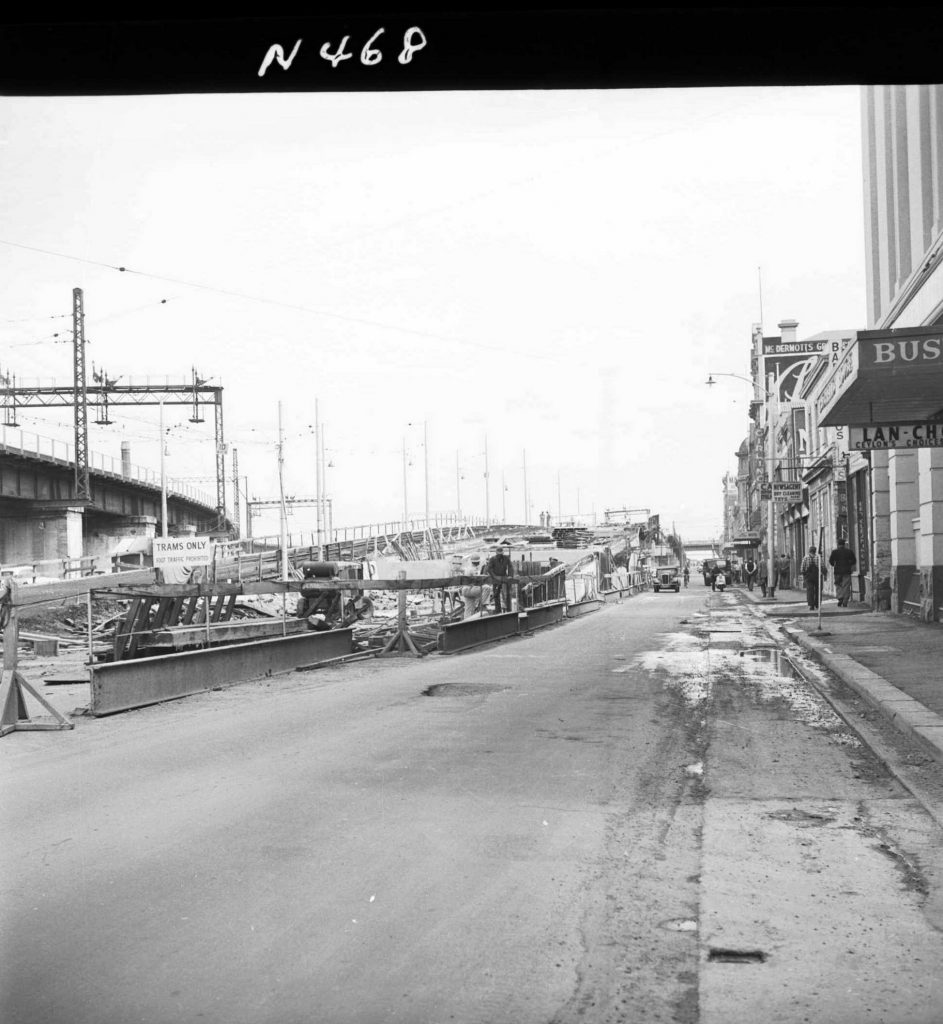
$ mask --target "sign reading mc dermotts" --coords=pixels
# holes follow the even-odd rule
[[[865,451],[889,449],[943,448],[943,423],[916,423],[914,424],[875,424],[864,426],[849,426],[849,450]]]

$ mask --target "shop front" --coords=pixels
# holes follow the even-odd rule
[[[943,327],[858,331],[815,399],[819,425],[847,427],[849,456],[855,463],[847,483],[845,506],[849,528],[853,532],[863,583],[875,605],[887,594],[892,610],[935,622],[943,618]]]

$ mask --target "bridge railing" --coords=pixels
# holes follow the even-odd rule
[[[522,531],[528,528],[518,525],[497,525],[493,523],[487,529],[484,517],[469,517],[444,516],[431,518],[427,527],[423,518],[415,520],[364,524],[324,529],[318,534],[316,530],[289,530],[287,536],[289,548],[302,547],[317,547],[319,542],[324,547],[353,542],[385,538],[392,539],[405,534],[418,542],[427,528],[437,540],[456,540],[462,530],[476,531],[471,536],[479,536],[485,533],[500,535]],[[280,547],[281,539],[279,534],[267,534],[259,536],[245,537],[234,543],[240,544],[244,553]]]
[[[74,465],[74,444],[21,429],[0,424],[0,448],[12,451]],[[160,488],[160,476],[157,471],[132,464],[125,472],[121,459],[98,452],[88,452],[89,469]],[[216,506],[216,499],[184,482],[168,478],[168,491],[212,508]]]
[[[37,579],[66,579],[96,575],[112,570],[107,566],[109,559],[100,559],[93,556],[84,556],[76,559],[63,558],[44,560],[35,562],[0,565],[0,573],[10,573],[17,578],[17,582],[35,583]]]

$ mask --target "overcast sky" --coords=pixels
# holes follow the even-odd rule
[[[71,379],[71,289],[84,288],[89,361],[113,377],[199,373],[224,387],[225,434],[253,497],[277,497],[277,402],[284,404],[286,492],[314,495],[314,399],[325,426],[336,525],[395,519],[403,512],[403,438],[408,449],[408,512],[423,512],[423,423],[428,427],[431,512],[456,510],[456,464],[461,466],[461,508],[484,515],[484,449],[488,438],[492,515],[523,518],[523,454],[534,523],[544,509],[565,514],[647,506],[688,538],[716,535],[723,529],[721,480],[748,428],[749,386],[731,377],[706,388],[707,372],[749,375],[750,326],[760,318],[759,268],[765,333],[786,317],[799,320],[799,338],[827,330],[866,326],[859,90],[853,87],[794,88],[0,98],[0,373]],[[215,493],[212,419],[194,426],[183,407],[171,409],[168,472]],[[118,456],[122,439],[130,440],[135,464],[159,466],[157,409],[114,409],[114,426],[90,426],[90,449]],[[23,429],[70,439],[70,410],[22,411]],[[277,518],[255,523],[255,532],[277,532]],[[313,524],[313,514],[296,513],[293,529]]]

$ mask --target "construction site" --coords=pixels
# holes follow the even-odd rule
[[[460,528],[349,541],[345,560],[325,561],[317,548],[244,552],[235,544],[220,544],[198,582],[167,583],[158,567],[49,582],[5,572],[3,596],[4,622],[3,731],[69,728],[74,714],[107,715],[279,672],[370,657],[449,654],[535,630],[599,609],[606,601],[620,601],[649,585],[644,526],[625,526],[581,533],[578,543],[565,528],[556,537],[515,528]],[[489,600],[492,580],[486,573],[487,560],[500,548],[512,567],[501,585],[510,594],[510,607],[495,614]]]

